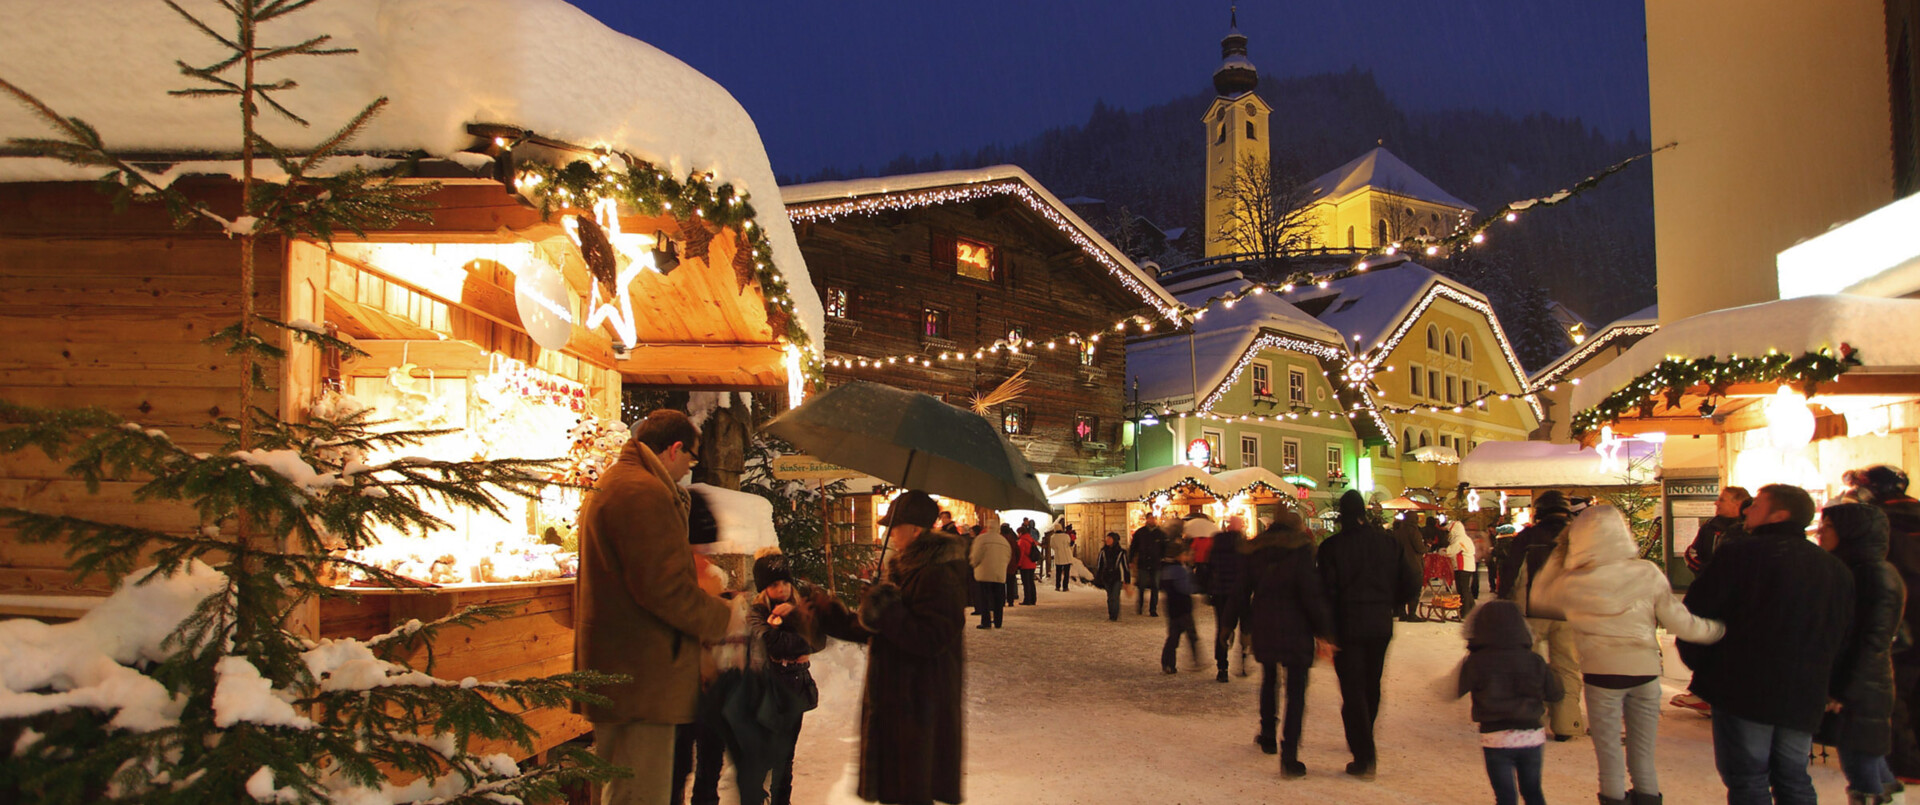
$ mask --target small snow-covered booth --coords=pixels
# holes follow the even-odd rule
[[[1538,441],[1497,441],[1482,443],[1460,461],[1460,481],[1468,486],[1465,499],[1468,512],[1488,512],[1484,520],[1530,507],[1533,496],[1550,489],[1578,497],[1596,497],[1628,486],[1651,487],[1659,482],[1662,437],[1622,437],[1592,448],[1577,444],[1561,444]]]
[[[438,187],[423,198],[432,220],[332,239],[266,238],[257,246],[255,312],[350,339],[370,356],[339,363],[286,339],[275,395],[254,402],[288,421],[350,397],[408,425],[465,429],[414,451],[431,455],[572,459],[565,481],[588,482],[607,448],[618,443],[621,383],[798,395],[823,319],[753,121],[724,89],[689,67],[557,0],[334,0],[271,23],[276,42],[327,35],[354,55],[272,61],[273,73],[299,83],[275,98],[315,124],[311,132],[269,113],[259,120],[264,134],[286,149],[310,148],[378,97],[389,104],[321,173],[359,167]],[[238,242],[210,223],[179,228],[157,204],[116,212],[93,184],[102,171],[0,152],[0,342],[6,343],[0,398],[29,405],[101,407],[204,451],[220,441],[196,427],[240,407],[236,364],[203,339],[240,317]],[[61,112],[86,121],[145,173],[231,216],[237,208],[240,128],[231,100],[169,97],[185,83],[174,60],[200,63],[210,43],[164,4],[40,4],[12,8],[0,74]],[[358,605],[331,601],[295,618],[318,635],[366,637],[412,617],[429,618],[474,603],[520,604],[519,614],[475,629],[437,653],[437,673],[483,680],[570,670],[573,639],[572,582],[551,541],[562,540],[578,497],[560,493],[507,520],[456,514],[453,530],[428,541],[396,534],[380,558],[440,588],[367,591]],[[107,484],[97,496],[37,454],[15,453],[0,470],[0,503],[54,513],[83,508],[163,531],[197,528],[193,511],[131,501],[131,484]],[[83,600],[109,592],[99,580],[75,584],[59,545],[28,545],[0,527],[0,597],[35,596],[61,605],[13,607],[42,616],[84,612]],[[546,748],[579,733],[585,722],[556,710],[529,715]],[[0,105],[0,137],[45,137],[44,124],[17,104]],[[286,181],[269,160],[254,164],[266,181]]]
[[[1723,483],[1755,488],[1772,482],[1804,486],[1820,501],[1841,492],[1843,471],[1880,463],[1911,468],[1920,462],[1916,431],[1920,421],[1920,300],[1829,295],[1808,296],[1710,312],[1669,324],[1608,365],[1588,376],[1573,396],[1575,435],[1596,444],[1610,434],[1663,434],[1668,441],[1668,469],[1675,469],[1671,444],[1681,438],[1701,437],[1712,449],[1700,467]]]
[[[1079,534],[1103,537],[1109,531],[1126,537],[1147,513],[1181,516],[1204,509],[1228,498],[1215,490],[1221,485],[1206,470],[1184,465],[1175,465],[1154,468],[1085,481],[1050,495],[1049,500]]]

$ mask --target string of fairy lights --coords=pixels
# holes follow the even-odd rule
[[[1642,418],[1653,417],[1656,406],[1662,403],[1676,413],[1689,390],[1704,388],[1702,416],[1711,416],[1715,398],[1725,396],[1730,386],[1747,383],[1779,383],[1796,386],[1810,397],[1820,384],[1833,382],[1850,369],[1861,364],[1858,351],[1843,342],[1836,350],[1826,348],[1794,355],[1770,351],[1767,355],[1687,358],[1670,357],[1616,391],[1591,408],[1575,413],[1570,428],[1576,438],[1614,423],[1632,411]]]
[[[1347,352],[1341,377],[1348,386],[1362,389],[1366,401],[1352,410],[1379,413],[1461,412],[1490,400],[1525,399],[1537,416],[1545,416],[1535,388],[1525,383],[1527,376],[1489,304],[1437,281],[1415,309],[1380,347],[1358,357]],[[1454,402],[1393,405],[1376,400],[1373,375],[1420,315],[1438,297],[1446,297],[1488,317],[1504,357],[1524,387],[1516,393],[1494,390]],[[1335,282],[1409,260],[1415,254],[1453,253],[1488,244],[1488,232],[1499,223],[1517,223],[1524,213],[1562,204],[1598,185],[1602,180],[1675,145],[1671,143],[1618,162],[1551,195],[1512,202],[1476,223],[1463,216],[1453,232],[1443,236],[1422,236],[1392,243],[1344,268],[1320,272],[1301,271],[1277,281],[1246,281],[1238,292],[1210,298],[1199,305],[1154,303],[1158,317],[1135,312],[1113,321],[1111,335],[1150,334],[1168,322],[1174,332],[1201,321],[1210,310],[1231,308],[1249,297],[1275,293],[1284,299],[1298,291],[1308,293],[1330,289]],[[787,209],[794,222],[837,220],[842,217],[974,201],[998,195],[1013,195],[1050,221],[1131,290],[1149,300],[1157,296],[1139,286],[1139,282],[1083,231],[1019,180],[1006,180],[905,191],[881,191],[878,195],[794,203]],[[932,352],[870,356],[843,354],[826,356],[826,366],[844,370],[901,367],[961,366],[1011,355],[1057,352],[1062,344],[1090,353],[1104,334],[1066,331],[1038,337],[1011,330],[1007,335],[984,344]],[[1213,418],[1213,405],[1252,359],[1250,350],[1207,402],[1188,414]],[[1322,349],[1300,350],[1330,362],[1341,359],[1318,354]],[[1260,415],[1249,412],[1241,416],[1257,422]]]

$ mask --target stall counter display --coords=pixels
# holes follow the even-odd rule
[[[431,500],[426,507],[449,526],[427,534],[389,529],[377,545],[354,553],[348,558],[394,572],[428,587],[554,581],[573,578],[579,568],[572,523],[583,495],[626,440],[626,429],[616,421],[602,419],[590,411],[585,386],[511,360],[495,359],[487,372],[464,377],[442,377],[404,361],[383,377],[353,377],[353,404],[371,406],[385,430],[445,430],[417,444],[369,454],[362,459],[370,465],[412,457],[453,460],[519,457],[557,459],[551,486],[536,501],[498,493],[508,510],[521,516],[500,517]],[[364,576],[354,575],[348,584],[365,586]]]

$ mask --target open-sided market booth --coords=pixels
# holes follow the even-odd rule
[[[1803,486],[1821,503],[1843,492],[1843,472],[1872,465],[1920,466],[1920,326],[1920,300],[1838,296],[1803,297],[1711,312],[1669,324],[1587,378],[1574,395],[1576,435],[1598,445],[1621,435],[1706,441],[1712,452],[1701,467],[1667,467],[1668,484],[1683,483],[1690,487],[1669,494],[1669,535],[1680,536],[1681,520],[1708,516],[1700,504],[1723,485],[1740,485],[1751,491],[1772,482]],[[1676,494],[1686,507],[1673,509]]]
[[[562,4],[481,3],[479,8],[426,6],[397,21],[398,5],[344,1],[369,24],[333,34],[360,54],[328,63],[346,93],[324,89],[286,97],[314,120],[343,120],[383,93],[391,103],[340,163],[439,184],[424,198],[433,220],[355,236],[264,241],[258,249],[256,307],[260,315],[344,337],[368,355],[341,362],[283,337],[276,396],[255,403],[295,421],[317,406],[369,406],[395,426],[461,429],[405,453],[433,458],[565,458],[546,498],[512,506],[507,519],[447,509],[452,529],[429,536],[395,533],[361,558],[422,582],[411,589],[358,588],[359,600],[315,603],[295,621],[316,636],[371,637],[411,618],[430,619],[476,603],[511,604],[514,615],[443,637],[434,654],[440,677],[515,678],[571,670],[573,641],[572,520],[585,487],[626,438],[619,408],[621,383],[798,394],[821,316],[753,122],[724,90],[687,66]],[[179,228],[157,204],[116,213],[85,171],[25,157],[0,157],[0,342],[7,343],[0,398],[30,405],[94,405],[169,434],[185,449],[210,449],[220,442],[197,426],[238,409],[240,380],[233,364],[204,338],[239,318],[238,248],[227,233],[207,226]],[[194,197],[229,208],[235,196],[231,108],[167,97],[177,76],[165,37],[140,34],[182,25],[165,7],[123,15],[127,53],[126,85],[111,107],[89,106],[89,98],[51,97]],[[198,528],[194,511],[131,500],[132,483],[107,483],[97,496],[36,453],[15,453],[0,470],[0,503],[54,513],[83,509],[164,531]],[[0,616],[74,617],[107,591],[101,579],[75,582],[59,545],[27,544],[0,527]],[[25,81],[69,69],[105,31],[32,46],[35,67],[7,77]],[[580,733],[587,724],[559,710],[528,714],[544,749]],[[34,136],[30,119],[0,112],[0,135]],[[499,37],[500,30],[542,31],[539,37]],[[280,131],[289,144],[314,138]]]

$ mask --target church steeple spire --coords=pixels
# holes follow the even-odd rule
[[[1221,41],[1222,63],[1213,76],[1213,82],[1218,94],[1223,97],[1231,97],[1253,91],[1257,87],[1258,77],[1256,68],[1247,56],[1247,37],[1239,32],[1237,25],[1237,5],[1230,7],[1230,30]]]

